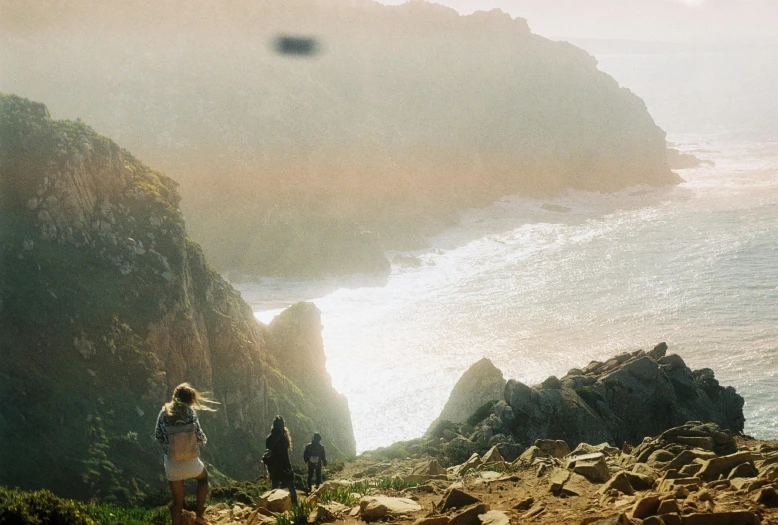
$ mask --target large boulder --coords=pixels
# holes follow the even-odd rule
[[[482,521],[478,518],[490,511],[490,505],[483,503],[476,503],[460,510],[452,516],[449,522],[449,525],[481,525]]]
[[[447,471],[440,465],[436,459],[432,459],[421,464],[415,467],[409,475],[405,476],[405,480],[413,482],[423,482],[432,479],[438,479],[443,480],[447,479]]]
[[[481,502],[479,499],[456,487],[450,487],[444,494],[437,507],[442,511],[452,508],[460,508]]]
[[[537,447],[546,454],[561,459],[571,453],[570,449],[566,442],[560,440],[540,439],[535,441],[533,445]]]
[[[578,443],[582,442],[597,443],[613,439],[613,435],[596,410],[589,405],[574,391],[567,388],[539,390],[514,380],[508,380],[504,393],[506,402],[512,407],[514,419],[510,422],[514,439],[521,443],[530,444],[541,438],[559,439],[569,443]]]
[[[754,460],[750,451],[740,451],[730,455],[712,458],[705,460],[702,467],[698,473],[698,477],[705,481],[712,481],[718,479],[720,475],[726,478],[732,469],[740,465],[750,463]]]
[[[257,503],[259,507],[262,507],[274,513],[281,513],[292,509],[292,505],[291,496],[289,491],[285,489],[274,489],[261,494]]]
[[[406,498],[400,498],[378,495],[380,496],[366,496],[361,499],[359,503],[361,518],[365,521],[373,521],[388,518],[395,518],[408,515],[422,510],[421,506],[413,500]]]
[[[610,473],[606,463],[604,454],[598,453],[589,454],[578,456],[572,459],[568,465],[574,472],[583,476],[589,481],[597,483],[602,483],[606,481],[610,478]]]
[[[668,429],[655,438],[647,438],[639,445],[634,448],[631,453],[639,464],[645,463],[667,469],[680,470],[690,465],[693,460],[701,461],[731,454],[738,450],[731,432],[721,430],[719,426],[713,423],[702,423],[698,421],[691,421],[686,424]],[[700,449],[695,446],[705,442],[707,447],[712,443],[713,450]]]

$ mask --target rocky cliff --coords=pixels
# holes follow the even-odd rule
[[[489,409],[489,403],[493,404],[502,399],[506,382],[501,371],[487,358],[483,358],[468,368],[455,385],[440,415],[429,429],[434,429],[439,421],[447,421],[455,423],[464,423],[480,409]]]
[[[462,208],[485,205],[508,194],[549,195],[571,188],[608,192],[636,184],[665,185],[680,181],[668,168],[664,132],[654,123],[642,100],[600,70],[592,56],[568,43],[552,41],[531,33],[527,21],[495,10],[460,17],[454,10],[420,0],[389,7],[373,1],[295,0],[234,0],[228,9],[214,9],[209,4],[174,1],[103,2],[42,0],[22,8],[4,0],[0,42],[6,50],[4,89],[45,96],[58,114],[79,116],[125,143],[181,182],[188,225],[219,270],[309,277],[331,273],[388,272],[382,248],[421,247],[428,236],[455,222]],[[306,58],[276,55],[273,39],[287,33],[314,38],[319,53]]]
[[[529,386],[512,379],[507,381],[502,400],[496,404],[473,425],[447,425],[445,434],[433,435],[432,438],[444,438],[437,455],[452,461],[495,444],[515,452],[515,446],[526,447],[539,439],[562,440],[572,449],[580,443],[607,443],[620,447],[625,444],[636,445],[642,442],[643,438],[692,421],[714,423],[732,432],[742,432],[745,420],[742,411],[744,400],[733,388],[721,386],[709,368],[693,371],[687,367],[680,356],[666,353],[667,345],[662,343],[648,352],[641,350],[620,354],[603,363],[594,361],[582,369],[572,369],[561,379],[551,376],[539,385]]]
[[[0,484],[50,488],[65,495],[135,501],[164,485],[160,450],[152,435],[158,409],[179,382],[189,381],[221,402],[217,412],[201,414],[202,423],[210,439],[203,458],[231,477],[255,476],[271,421],[276,412],[285,415],[296,445],[294,460],[301,462],[302,447],[314,430],[323,431],[331,457],[346,457],[356,453],[347,401],[333,390],[325,369],[318,314],[312,305],[302,305],[284,313],[277,325],[268,328],[256,321],[250,308],[233,288],[209,267],[198,244],[186,235],[176,183],[82,123],[52,120],[45,106],[5,94],[0,100],[0,344],[3,352],[0,361]],[[298,360],[285,359],[292,352]]]

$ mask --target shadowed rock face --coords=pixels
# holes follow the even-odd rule
[[[355,455],[356,447],[347,399],[333,389],[323,349],[321,312],[313,303],[301,302],[292,306],[274,318],[268,326],[268,332],[266,337],[268,349],[282,371],[304,394],[314,412],[303,412],[315,422],[316,428],[322,435],[329,455],[329,449],[333,450],[333,458],[348,457]],[[312,435],[306,435],[296,441],[297,462],[301,461],[304,444],[311,440]]]
[[[510,409],[503,412],[501,430],[520,443],[529,444],[539,438],[562,439],[574,446],[581,442],[594,443],[608,442],[620,446],[624,443],[639,444],[644,436],[658,434],[667,429],[691,421],[712,422],[733,432],[742,431],[744,423],[743,400],[732,387],[721,387],[710,369],[691,371],[678,355],[664,355],[667,347],[663,342],[648,354],[642,350],[617,356],[604,363],[593,362],[583,370],[575,369],[556,382],[544,381],[545,386],[531,387],[514,380],[508,380],[505,389],[505,400]]]
[[[81,123],[51,120],[45,106],[4,94],[0,100],[0,255],[0,342],[3,358],[0,362],[0,431],[2,435],[0,484],[50,488],[66,495],[133,501],[163,486],[159,445],[152,439],[157,412],[177,384],[188,381],[221,403],[215,413],[201,413],[201,422],[210,439],[202,457],[230,477],[255,477],[273,415],[284,414],[296,445],[292,461],[301,462],[302,447],[316,430],[321,430],[332,458],[354,455],[355,448],[347,402],[333,390],[325,368],[318,313],[311,304],[288,311],[282,317],[284,326],[267,327],[257,322],[238,292],[209,267],[198,244],[186,236],[176,183]],[[299,375],[300,361],[313,362],[306,377]],[[279,357],[296,352],[300,360],[287,361]]]
[[[505,385],[502,400],[493,405],[488,413],[469,416],[471,421],[480,417],[480,423],[435,425],[424,438],[442,441],[434,453],[447,465],[464,461],[475,451],[483,452],[493,444],[519,453],[531,445],[542,446],[549,440],[564,440],[571,449],[582,443],[639,444],[645,436],[656,435],[690,421],[713,423],[732,433],[743,430],[743,398],[731,387],[721,387],[710,369],[691,371],[677,354],[666,355],[667,345],[662,342],[649,352],[641,350],[618,355],[604,363],[594,362],[582,369],[572,369],[563,378],[549,377],[539,385],[530,386],[511,379]],[[458,397],[465,400],[467,392],[458,392]]]

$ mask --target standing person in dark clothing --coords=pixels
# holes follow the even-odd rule
[[[321,435],[317,432],[313,434],[312,442],[305,446],[303,457],[308,466],[308,472],[307,483],[309,492],[313,490],[312,479],[314,472],[316,473],[316,486],[321,485],[321,473],[322,465],[326,466],[327,464],[324,446],[321,443]]]
[[[266,465],[271,481],[272,488],[276,488],[283,487],[289,490],[293,506],[297,504],[297,496],[294,484],[294,476],[289,456],[289,452],[292,447],[292,441],[288,430],[285,426],[283,418],[278,414],[273,421],[271,432],[266,439],[266,449],[262,459]]]

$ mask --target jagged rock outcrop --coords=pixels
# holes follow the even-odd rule
[[[595,58],[568,43],[548,40],[532,33],[526,20],[496,10],[463,16],[445,6],[419,1],[389,7],[373,1],[343,2],[328,0],[235,0],[216,16],[208,5],[181,1],[129,3],[113,0],[94,10],[91,1],[37,2],[0,21],[0,36],[7,71],[26,71],[35,62],[35,92],[66,114],[84,117],[181,181],[189,229],[201,240],[210,262],[225,271],[303,276],[390,270],[381,250],[423,246],[424,238],[456,222],[459,210],[488,204],[508,194],[549,195],[571,188],[608,192],[636,184],[670,185],[680,181],[668,168],[664,133],[654,122],[641,99],[599,70]],[[316,38],[320,53],[306,59],[276,56],[267,45],[290,27]],[[59,43],[60,24],[68,24],[68,46]],[[10,74],[7,82],[30,77]],[[82,82],[86,78],[102,78],[100,83]]]
[[[489,402],[495,402],[502,399],[506,382],[501,371],[487,358],[482,358],[467,369],[454,386],[448,399],[440,415],[430,428],[434,428],[438,422],[443,420],[455,423],[463,423],[479,409]]]
[[[260,325],[238,292],[209,267],[198,244],[186,236],[176,183],[81,123],[51,120],[45,106],[5,94],[0,100],[0,342],[0,393],[5,401],[0,405],[0,483],[28,487],[48,487],[66,495],[133,501],[162,486],[160,451],[152,436],[156,413],[177,383],[189,381],[221,402],[217,412],[200,415],[209,440],[202,457],[233,477],[256,476],[265,438],[275,413],[285,414],[297,446],[293,460],[300,463],[302,448],[315,430],[332,429],[325,437],[332,458],[354,455],[355,449],[347,403],[332,388],[323,366],[324,356],[320,338],[311,338],[321,327],[318,316],[306,305],[281,316],[291,324],[284,329]],[[298,368],[277,357],[305,348],[305,359],[316,362],[309,377],[296,377]]]
[[[701,159],[690,153],[685,153],[673,148],[668,148],[667,151],[668,164],[671,169],[684,169],[695,168],[701,165],[708,165],[712,166],[716,163],[708,159]]]
[[[529,444],[539,438],[563,439],[573,447],[581,442],[597,443],[606,442],[620,446],[624,443],[640,443],[644,436],[657,434],[669,428],[690,421],[712,422],[734,432],[742,431],[744,422],[742,397],[731,387],[721,387],[710,369],[691,371],[676,354],[665,355],[667,345],[662,343],[648,353],[642,350],[618,355],[604,363],[592,362],[583,369],[573,369],[563,378],[532,387],[511,379],[507,382],[504,393],[506,406],[489,424],[520,443]]]
[[[667,344],[661,343],[648,352],[641,350],[621,354],[603,363],[593,362],[582,369],[572,369],[562,378],[550,377],[539,385],[529,386],[515,380],[507,380],[504,391],[504,399],[493,405],[490,411],[474,424],[446,425],[427,435],[425,439],[440,439],[429,452],[439,457],[445,465],[462,462],[475,452],[483,452],[495,445],[518,455],[526,447],[530,447],[524,454],[542,453],[539,445],[546,446],[545,440],[562,440],[573,449],[580,443],[607,443],[618,446],[641,443],[644,436],[657,434],[690,421],[713,423],[731,432],[741,432],[744,424],[743,399],[732,387],[721,387],[709,368],[693,371],[686,366],[680,356],[667,353]]]

